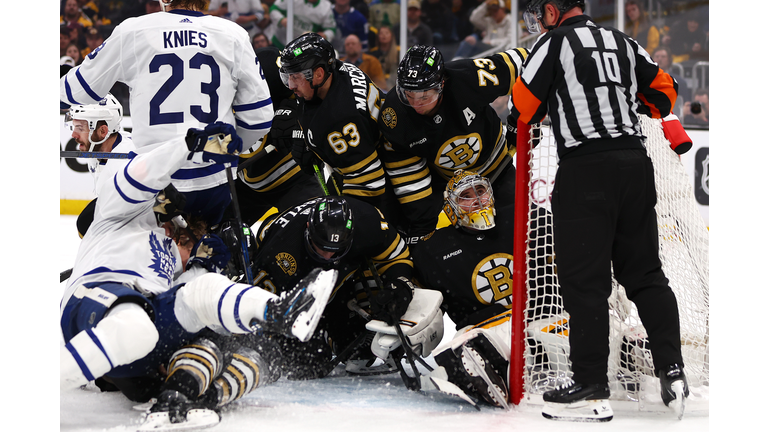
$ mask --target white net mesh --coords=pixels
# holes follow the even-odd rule
[[[709,306],[708,293],[709,270],[708,255],[708,232],[693,195],[693,187],[678,156],[670,149],[662,131],[660,121],[642,116],[641,126],[648,139],[645,145],[654,164],[658,201],[656,209],[659,223],[660,252],[663,269],[677,298],[679,308],[683,357],[693,400],[708,401],[709,348],[708,329]],[[529,399],[570,380],[570,367],[568,359],[567,315],[562,309],[553,251],[550,197],[557,169],[556,145],[547,126],[531,128],[529,203],[539,209],[531,212],[528,222],[528,255],[536,258],[528,260],[525,346],[524,395]],[[614,279],[614,291],[610,300],[611,326],[609,372],[612,401],[625,401],[638,405],[632,409],[650,410],[665,409],[659,396],[658,379],[654,377],[653,361],[647,346],[646,334],[633,303],[626,298],[623,288]],[[541,140],[534,149],[533,142]]]

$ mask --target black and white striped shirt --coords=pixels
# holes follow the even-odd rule
[[[633,40],[619,31],[594,24],[588,15],[579,15],[566,20],[557,28],[541,37],[534,47],[514,88],[512,113],[525,123],[537,123],[549,114],[560,158],[587,144],[613,139],[605,144],[620,147],[624,142],[636,146],[640,141],[641,136],[637,116],[638,112],[660,119],[669,114],[677,97],[677,83],[654,63],[646,51]]]

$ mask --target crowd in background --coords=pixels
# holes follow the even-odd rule
[[[355,64],[365,72],[386,92],[393,87],[401,48],[417,44],[436,45],[446,58],[474,57],[485,52],[512,45],[511,33],[515,21],[510,15],[510,1],[518,1],[517,33],[519,41],[527,36],[521,16],[529,0],[406,0],[407,42],[400,41],[400,0],[293,0],[297,3],[311,3],[313,10],[332,11],[333,18],[321,23],[316,17],[298,17],[302,8],[295,8],[296,20],[310,20],[318,33],[332,33],[332,42],[341,59]],[[693,66],[709,61],[709,2],[692,0],[625,0],[624,32],[639,42],[659,65],[677,79],[682,103],[678,113],[685,125],[708,126],[708,75]],[[61,0],[60,33],[60,62],[63,67],[76,66],[108,37],[114,27],[128,18],[161,11],[158,0]],[[208,13],[237,22],[249,32],[255,48],[271,45],[282,47],[285,31],[285,0],[211,0]],[[615,9],[614,1],[597,3],[587,0],[587,13],[597,20],[614,20],[615,16],[605,3]],[[128,110],[128,88],[119,84],[112,91]],[[505,104],[499,103],[501,111]]]

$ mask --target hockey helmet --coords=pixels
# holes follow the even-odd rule
[[[353,239],[353,218],[351,209],[345,199],[337,196],[328,196],[319,199],[310,210],[307,227],[305,231],[305,246],[311,257],[321,262],[335,261],[345,256],[351,247]],[[325,252],[332,252],[333,256],[329,259],[323,258],[314,248],[316,247]]]
[[[244,223],[242,224],[243,242],[241,242],[236,231],[237,227],[237,223],[233,220],[227,220],[220,223],[215,229],[215,234],[219,236],[226,245],[230,252],[232,257],[225,269],[224,273],[230,280],[239,281],[245,278],[246,273],[241,258],[244,251],[247,252],[248,260],[248,266],[251,267],[254,261],[256,252],[256,238],[249,226]]]
[[[334,67],[336,58],[334,49],[330,42],[316,33],[306,33],[288,43],[280,54],[280,76],[284,85],[288,87],[290,75],[298,74],[302,74],[306,80],[311,83],[315,69],[322,68],[325,72],[325,79],[318,87],[322,86],[328,78],[332,72]]]
[[[452,224],[457,227],[461,226],[476,230],[488,230],[495,226],[495,211],[493,191],[489,180],[471,171],[457,170],[449,181],[444,192],[444,212]]]
[[[585,0],[531,0],[527,6],[523,16],[529,33],[536,34],[541,33],[541,21],[543,17],[546,4],[551,4],[557,8],[560,13],[560,17],[555,25],[547,26],[547,30],[551,30],[555,28],[559,25],[563,13],[564,13],[575,7],[580,7],[583,11],[586,7]]]
[[[444,85],[444,63],[442,53],[434,46],[415,45],[409,49],[398,66],[396,86],[398,96],[402,103],[412,106],[405,92],[420,92],[423,96],[427,91],[436,90],[431,93],[432,100],[423,102],[424,104],[432,102],[438,98],[442,92]]]
[[[120,130],[120,126],[123,116],[123,108],[119,101],[111,94],[108,94],[97,103],[84,105],[73,105],[65,115],[65,121],[72,131],[74,128],[73,120],[83,120],[87,122],[89,130],[88,139],[90,146],[89,151],[93,151],[94,147],[102,143],[112,134],[116,133]],[[100,121],[106,123],[109,131],[103,140],[96,142],[91,142],[91,136],[93,132],[97,128]]]

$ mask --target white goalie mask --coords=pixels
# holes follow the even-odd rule
[[[449,181],[444,192],[444,212],[453,225],[476,230],[487,230],[495,227],[495,208],[492,188],[488,179],[470,171],[457,170]]]
[[[72,105],[65,116],[65,122],[70,128],[70,130],[74,130],[74,120],[82,120],[87,122],[89,131],[88,135],[89,147],[88,151],[92,151],[95,146],[101,144],[112,134],[119,132],[121,123],[123,116],[123,107],[113,95],[107,94],[104,98],[97,103],[85,105]],[[92,136],[97,127],[99,121],[104,121],[108,128],[109,132],[103,139],[97,142],[92,142]]]

